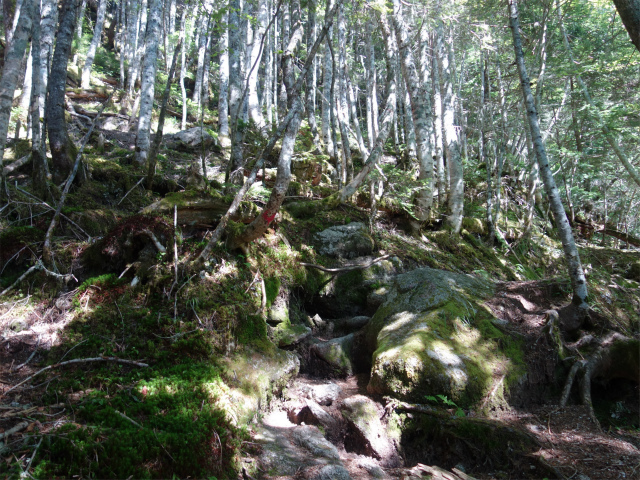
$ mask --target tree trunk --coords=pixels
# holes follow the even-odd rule
[[[525,65],[519,28],[518,12],[515,0],[508,0],[509,12],[516,61],[520,77],[522,89],[527,111],[527,115],[537,161],[546,192],[550,202],[563,247],[573,289],[573,304],[581,310],[586,310],[587,289],[586,280],[575,241],[550,168],[545,147],[542,140],[534,99]]]
[[[229,138],[229,123],[228,100],[229,74],[228,38],[228,29],[224,29],[220,43],[221,52],[220,57],[219,84],[218,115],[219,123],[219,134],[222,146],[228,146]],[[223,18],[223,22],[226,22],[226,18]]]
[[[395,105],[396,87],[395,76],[393,66],[393,59],[397,57],[397,53],[390,29],[386,17],[382,15],[378,15],[378,19],[385,41],[385,45],[387,64],[387,97],[383,112],[378,124],[380,128],[373,148],[369,154],[364,166],[360,172],[356,175],[352,181],[338,192],[337,196],[341,203],[345,201],[356,192],[357,188],[362,185],[371,171],[376,165],[383,152],[384,145],[389,135],[393,121],[393,116],[395,113]],[[373,192],[372,201],[374,200],[375,194]]]
[[[333,108],[333,100],[331,96],[331,85],[333,80],[332,76],[333,70],[331,52],[328,45],[325,45],[324,56],[322,65],[323,69],[323,84],[322,107],[322,127],[321,129],[323,142],[327,153],[335,165],[336,160],[334,153],[334,147],[331,132],[331,111]]]
[[[367,22],[366,29],[366,49],[367,53],[365,61],[367,76],[368,105],[370,105],[371,117],[371,121],[368,125],[369,139],[370,148],[373,148],[379,128],[378,117],[377,84],[375,60],[375,51],[372,40],[373,18]]]
[[[615,6],[630,37],[632,42],[638,51],[640,52],[640,0],[614,0]]]
[[[230,162],[226,177],[227,183],[230,179],[233,183],[242,183],[243,175],[239,172],[243,164],[243,127],[240,121],[241,117],[241,97],[243,80],[242,76],[241,57],[244,41],[240,23],[241,21],[240,0],[231,0],[229,8],[229,96],[230,125],[232,142]]]
[[[282,145],[278,163],[278,171],[275,185],[264,209],[245,230],[232,239],[232,244],[237,247],[250,242],[262,236],[276,216],[285,197],[291,176],[290,166],[296,138],[300,126],[302,115],[302,102],[300,96],[301,87],[312,65],[314,57],[320,44],[324,39],[332,23],[336,10],[331,1],[328,1],[325,16],[325,23],[306,61],[302,72],[297,80],[293,79],[294,71],[291,60],[298,42],[301,37],[301,32],[297,41],[298,32],[292,32],[291,39],[283,53],[283,73],[288,95],[288,103],[293,112],[293,116],[288,125],[282,141]]]
[[[73,166],[76,155],[76,149],[68,134],[65,116],[65,90],[67,75],[67,65],[70,55],[76,19],[76,0],[65,0],[62,5],[60,20],[49,78],[46,111],[46,117],[49,141],[52,158],[53,181],[58,184],[67,178]]]
[[[162,0],[151,0],[149,12],[149,17],[145,39],[145,54],[142,69],[142,81],[140,95],[140,111],[137,130],[136,141],[136,161],[141,165],[146,165],[150,143],[151,118],[153,107],[157,62],[158,44],[160,36],[160,26],[162,10]]]
[[[441,207],[445,204],[447,193],[445,167],[443,153],[442,100],[439,69],[440,64],[437,54],[434,54],[432,62],[433,94],[434,115],[433,120],[434,137],[435,143],[434,147],[435,155],[437,177],[438,203]],[[433,36],[433,49],[437,52],[442,49],[442,40],[441,36],[437,34]]]
[[[437,35],[441,37],[443,41],[438,43],[443,47],[439,48],[438,55],[442,68],[444,94],[443,101],[443,129],[449,175],[448,217],[446,223],[449,229],[455,233],[460,233],[463,215],[464,190],[463,171],[460,150],[460,143],[458,131],[455,125],[455,106],[456,100],[453,89],[453,73],[452,68],[453,54],[451,45],[453,38],[444,39],[444,23],[439,19],[437,30]]]
[[[400,0],[393,0],[393,16],[394,28],[400,54],[403,74],[411,102],[411,111],[416,137],[416,147],[420,170],[419,179],[425,183],[418,195],[415,214],[419,221],[423,222],[431,219],[433,200],[433,155],[429,135],[429,126],[431,109],[429,94],[420,78],[411,48],[408,42],[408,29],[404,19]]]
[[[182,108],[181,129],[186,130],[187,110],[187,96],[185,82],[187,69],[186,60],[186,52],[189,43],[186,37],[186,19],[188,8],[188,4],[183,5],[183,11],[181,17],[179,40],[182,43],[181,56],[180,83],[182,99]]]
[[[82,78],[81,83],[83,89],[88,89],[90,86],[90,79],[91,67],[93,63],[97,49],[101,40],[105,17],[106,9],[108,1],[106,0],[100,0],[99,3],[93,37],[88,50],[85,63],[82,72]]]
[[[3,165],[4,151],[6,143],[11,112],[13,98],[21,68],[23,59],[31,29],[32,19],[32,7],[31,2],[27,0],[25,5],[21,8],[19,21],[12,40],[5,57],[5,61],[0,80],[0,169],[2,172],[2,185],[0,185],[0,197],[3,197],[6,192],[6,180]]]
[[[316,76],[315,59],[314,66],[311,71],[307,76],[306,93],[306,109],[307,117],[311,133],[314,139],[314,144],[319,148],[321,142],[315,115],[316,113],[315,105],[316,97]],[[308,0],[307,44],[307,56],[316,38],[316,9],[317,7],[316,0]]]
[[[353,173],[353,166],[349,138],[348,131],[349,119],[346,82],[346,22],[344,14],[344,7],[341,3],[338,14],[338,62],[337,69],[334,70],[334,75],[338,76],[338,102],[337,106],[342,148],[344,161],[343,166],[343,182],[348,182],[352,179]]]
[[[250,54],[250,69],[252,69],[248,79],[249,85],[248,100],[249,117],[259,129],[263,129],[265,125],[265,121],[260,108],[258,93],[258,82],[259,64],[263,55],[264,47],[262,39],[265,34],[267,25],[269,21],[269,14],[266,0],[259,0],[258,5],[257,24],[254,29],[253,34],[253,42]]]
[[[157,155],[162,141],[164,124],[171,85],[175,72],[179,52],[182,46],[183,45],[179,42],[175,50],[162,99],[161,109],[158,122],[158,127],[155,134],[153,143],[149,152],[148,165],[148,170],[146,184],[148,190],[151,190],[156,167]]]
[[[40,56],[41,52],[41,42],[40,37],[41,29],[40,22],[34,21],[32,29],[32,82],[30,112],[31,119],[32,155],[32,178],[33,190],[38,196],[46,201],[52,199],[48,189],[48,167],[42,141],[42,130],[40,120],[41,116],[40,112],[41,84],[42,73],[41,72],[42,64]],[[33,18],[38,20],[41,16],[40,2],[36,0],[33,5]]]

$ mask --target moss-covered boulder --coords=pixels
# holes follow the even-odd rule
[[[521,346],[517,341],[499,331],[492,323],[493,316],[481,302],[494,292],[493,282],[471,276],[427,268],[423,268],[397,276],[392,285],[385,301],[364,330],[366,350],[372,353],[372,366],[368,392],[391,395],[420,404],[429,395],[445,395],[461,405],[469,405],[481,399],[495,385],[506,385],[519,379],[524,372]]]
[[[372,315],[384,301],[389,286],[392,282],[394,277],[401,271],[403,266],[401,260],[395,256],[376,263],[367,268],[349,271],[340,275],[325,288],[324,295],[317,299],[317,304],[328,318],[339,318],[345,316],[353,316],[365,314]],[[361,262],[365,264],[371,262],[371,257],[364,257],[349,263],[357,263]]]
[[[628,271],[627,272],[627,278],[638,281],[640,281],[640,262],[636,262],[631,264]]]
[[[472,217],[463,217],[462,227],[472,234],[484,235],[485,231],[485,226],[482,220]]]
[[[255,414],[267,408],[272,398],[280,394],[289,381],[298,374],[300,363],[298,358],[294,353],[273,348],[269,351],[249,350],[239,351],[223,359],[229,389],[223,403],[226,409],[231,412],[235,425],[239,426],[248,424]]]
[[[315,235],[315,240],[319,254],[332,257],[351,258],[368,255],[372,254],[374,247],[374,241],[368,231],[367,227],[361,222],[353,222],[346,225],[340,225],[329,228]]]

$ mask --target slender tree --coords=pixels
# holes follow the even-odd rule
[[[417,66],[411,48],[408,42],[409,36],[400,0],[393,0],[393,21],[395,33],[399,49],[403,75],[410,99],[411,114],[415,130],[417,154],[420,167],[420,179],[425,183],[418,196],[415,215],[421,222],[430,219],[433,201],[433,156],[429,128],[431,110],[430,99],[425,83],[420,79]]]
[[[65,91],[67,76],[67,65],[70,55],[76,21],[76,0],[64,0],[61,8],[59,25],[48,83],[46,107],[46,119],[49,142],[52,158],[52,172],[54,182],[59,184],[70,174],[76,155],[76,148],[68,134],[65,116]],[[83,177],[78,177],[80,181]]]
[[[145,55],[142,68],[142,81],[140,95],[140,112],[137,130],[136,141],[136,161],[142,165],[146,165],[150,143],[151,117],[153,106],[157,65],[158,44],[160,35],[160,26],[162,10],[162,0],[151,0],[149,14],[149,19],[145,39]]]
[[[99,0],[99,2],[93,36],[88,50],[84,66],[82,72],[81,84],[83,89],[88,89],[90,85],[90,77],[91,69],[98,46],[101,40],[108,0]]]
[[[515,0],[508,0],[509,15],[516,61],[520,77],[520,81],[526,107],[529,126],[534,146],[534,150],[546,193],[548,197],[563,247],[573,289],[573,304],[582,314],[586,313],[587,305],[587,287],[586,280],[572,231],[549,165],[546,149],[543,143],[533,94],[531,90],[529,77],[525,66],[520,33],[517,4]]]
[[[3,166],[4,151],[6,143],[14,93],[17,86],[22,61],[27,44],[32,24],[32,1],[26,0],[20,11],[20,18],[12,40],[5,57],[5,61],[0,82],[0,170],[2,170],[2,185],[0,185],[0,197],[6,193],[6,181]]]

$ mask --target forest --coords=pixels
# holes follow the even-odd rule
[[[640,0],[322,0],[0,0],[0,474],[8,478],[429,479],[619,479],[640,474]]]

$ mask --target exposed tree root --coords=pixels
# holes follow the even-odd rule
[[[556,349],[560,360],[574,360],[567,377],[559,403],[563,407],[567,405],[575,380],[579,378],[579,397],[582,404],[587,407],[591,420],[600,428],[593,406],[591,391],[591,380],[597,378],[601,378],[607,381],[617,378],[624,378],[638,383],[640,376],[640,340],[628,337],[616,332],[611,333],[601,339],[586,333],[573,343],[566,343],[563,338],[563,332],[572,332],[577,324],[575,317],[570,316],[568,322],[562,323],[566,318],[554,310],[547,312],[547,322],[544,331]],[[582,349],[588,350],[583,354]]]

